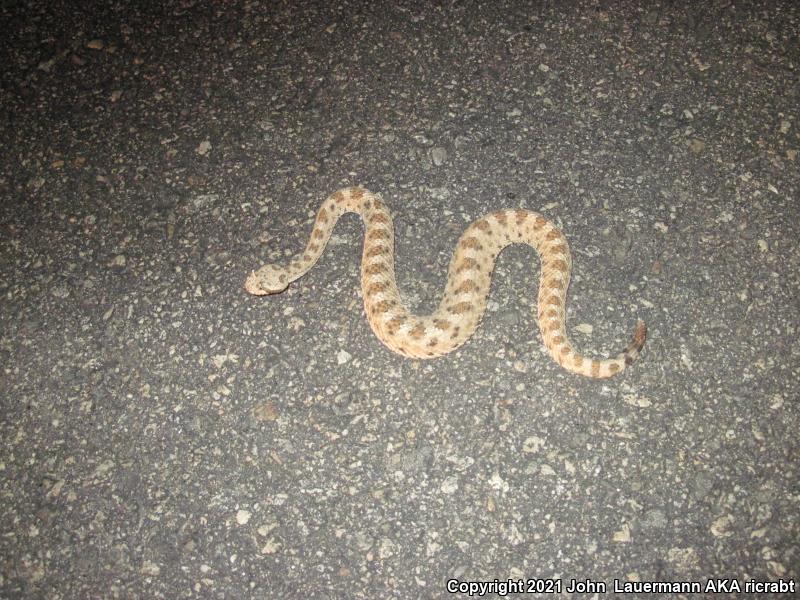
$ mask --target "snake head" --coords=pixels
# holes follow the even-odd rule
[[[271,265],[265,265],[257,271],[253,271],[248,277],[245,283],[245,288],[248,293],[255,295],[267,295],[276,294],[284,291],[290,283],[285,270]]]

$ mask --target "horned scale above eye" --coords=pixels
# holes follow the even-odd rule
[[[473,222],[461,236],[451,260],[445,292],[437,310],[430,315],[413,315],[402,302],[395,281],[392,219],[387,207],[378,196],[362,188],[352,187],[337,191],[326,199],[319,211],[306,248],[286,266],[266,265],[251,273],[245,284],[246,291],[255,295],[273,294],[284,290],[289,283],[301,277],[316,264],[324,250],[335,224],[344,213],[355,212],[361,216],[365,225],[364,248],[362,258],[362,292],[367,318],[377,337],[390,349],[405,356],[417,358],[432,358],[452,352],[466,342],[475,331],[485,311],[495,260],[504,247],[512,243],[526,243],[537,250],[542,264],[538,297],[538,323],[546,348],[555,361],[569,371],[592,378],[605,378],[619,373],[635,361],[645,342],[647,328],[642,320],[638,321],[633,337],[625,349],[614,357],[600,360],[587,358],[576,352],[566,333],[566,296],[570,277],[571,259],[567,241],[555,225],[540,214],[520,209],[495,211]]]

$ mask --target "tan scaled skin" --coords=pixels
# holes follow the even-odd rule
[[[514,243],[525,243],[535,248],[541,259],[542,268],[538,296],[538,323],[547,349],[556,362],[569,371],[591,378],[606,378],[621,372],[637,358],[646,338],[646,327],[643,321],[638,321],[633,337],[624,351],[609,359],[590,359],[578,353],[567,336],[565,304],[571,269],[571,256],[566,239],[556,226],[540,214],[524,210],[512,209],[493,212],[472,223],[464,232],[458,242],[450,264],[444,295],[437,310],[428,316],[413,315],[402,302],[396,283],[394,265],[394,231],[390,212],[380,197],[362,188],[352,187],[337,191],[326,199],[319,210],[310,239],[304,252],[291,260],[287,266],[266,265],[250,274],[244,286],[249,293],[259,295],[279,293],[314,266],[323,252],[338,218],[349,211],[359,214],[366,225],[361,268],[361,281],[366,315],[375,334],[390,349],[405,356],[423,359],[438,357],[456,349],[469,339],[477,327],[485,311],[495,259],[505,247]]]

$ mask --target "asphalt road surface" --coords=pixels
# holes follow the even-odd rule
[[[3,2],[0,11],[0,599],[365,598],[558,597],[790,597],[800,575],[800,341],[800,179],[800,4],[793,2],[233,2],[86,3]],[[382,195],[396,219],[397,278],[405,301],[419,313],[436,307],[457,238],[471,221],[501,206],[537,210],[558,224],[569,239],[575,264],[568,302],[568,333],[592,357],[621,350],[639,317],[648,322],[648,338],[639,361],[620,376],[598,382],[565,372],[545,353],[535,319],[539,261],[531,248],[513,245],[497,262],[487,313],[475,335],[458,351],[433,361],[412,361],[387,350],[368,327],[358,286],[362,225],[356,216],[343,218],[318,266],[280,295],[257,299],[242,289],[247,273],[266,262],[285,262],[306,244],[317,207],[335,189],[360,184]]]

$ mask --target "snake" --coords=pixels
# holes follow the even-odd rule
[[[637,359],[644,345],[647,331],[644,321],[638,320],[632,337],[623,351],[609,358],[590,358],[578,352],[566,333],[566,301],[572,265],[570,250],[564,234],[543,215],[524,209],[505,209],[492,212],[476,220],[467,227],[459,239],[452,257],[442,298],[437,309],[430,315],[414,315],[402,300],[396,283],[394,249],[394,228],[390,210],[380,196],[360,187],[348,187],[337,191],[326,198],[318,210],[311,234],[303,252],[297,254],[284,265],[266,264],[251,272],[245,282],[245,291],[258,296],[278,294],[309,271],[321,257],[339,217],[350,212],[358,214],[364,222],[364,239],[361,264],[361,287],[366,317],[376,337],[391,350],[408,358],[429,359],[442,356],[459,348],[473,335],[485,312],[495,263],[501,251],[510,244],[521,243],[530,245],[538,252],[541,265],[537,304],[538,325],[547,351],[560,366],[573,373],[591,378],[607,378],[621,373]]]

